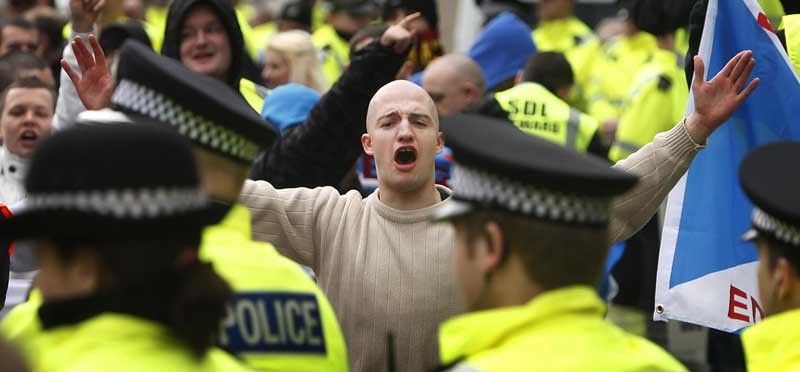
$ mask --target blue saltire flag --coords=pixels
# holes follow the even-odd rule
[[[678,320],[736,333],[764,316],[760,303],[756,278],[757,254],[752,244],[740,241],[740,236],[750,225],[752,206],[743,193],[738,183],[738,167],[742,158],[755,147],[778,140],[800,140],[800,81],[780,43],[756,0],[709,0],[699,54],[706,63],[706,80],[719,72],[730,58],[742,50],[752,50],[757,63],[753,75],[761,79],[760,85],[728,121],[709,138],[709,147],[698,155],[686,174],[669,195],[659,260],[654,315],[655,320]],[[690,100],[687,112],[692,109],[694,103]]]

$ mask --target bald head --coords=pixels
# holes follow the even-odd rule
[[[407,80],[396,80],[385,85],[379,89],[370,101],[367,114],[367,129],[369,132],[381,116],[386,114],[395,110],[406,110],[411,109],[416,111],[420,114],[424,114],[429,116],[438,128],[438,124],[439,120],[436,109],[436,105],[426,91],[417,85]]]
[[[422,81],[423,88],[427,91],[434,101],[441,116],[448,116],[457,114],[465,110],[482,97],[485,91],[485,80],[480,66],[467,56],[459,54],[448,54],[433,61],[425,70]]]

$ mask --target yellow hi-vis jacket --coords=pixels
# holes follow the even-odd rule
[[[587,286],[572,286],[542,293],[525,305],[500,308],[464,314],[447,321],[440,327],[441,360],[444,365],[452,365],[451,371],[510,372],[515,371],[561,372],[606,371],[624,372],[629,371],[686,371],[685,367],[666,352],[648,340],[627,333],[604,319],[605,305],[598,297],[594,289]]]
[[[538,51],[553,51],[563,53],[571,65],[575,78],[575,83],[569,103],[581,110],[586,110],[588,98],[585,91],[590,82],[593,72],[594,63],[601,51],[600,42],[589,27],[577,18],[573,16],[564,19],[541,22],[531,33]]]
[[[743,332],[742,340],[748,372],[800,372],[800,308],[773,315],[768,317]]]
[[[638,71],[649,61],[653,58],[653,54],[658,47],[654,36],[645,32],[639,32],[632,36],[623,36],[611,41],[608,46],[596,62],[593,75],[587,88],[588,102],[587,114],[602,122],[620,117],[623,103],[630,91]]]
[[[791,15],[787,15],[783,17],[781,26],[784,30],[786,39],[787,49],[787,53],[795,69],[795,72],[800,75],[800,14],[795,14]]]
[[[231,286],[235,293],[235,299],[228,307],[227,314],[223,321],[219,345],[239,357],[256,370],[273,371],[348,371],[348,363],[346,345],[333,309],[320,289],[298,264],[280,255],[271,244],[251,241],[251,224],[249,211],[241,205],[235,205],[220,224],[206,228],[200,250],[200,258],[213,264],[215,269]]]
[[[320,53],[323,72],[329,85],[329,86],[336,82],[343,72],[346,67],[349,63],[349,41],[342,39],[331,25],[325,25],[316,30],[312,35],[312,42]]]
[[[251,241],[250,212],[242,205],[235,205],[220,224],[205,228],[199,258],[213,264],[215,271],[229,283],[235,292],[235,299],[228,306],[227,313],[221,324],[220,346],[241,358],[245,363],[256,370],[301,371],[348,371],[348,363],[346,345],[333,309],[322,292],[299,265],[280,255],[271,244]],[[36,289],[28,301],[15,307],[0,324],[0,334],[21,348],[30,359],[36,360],[37,355],[50,353],[37,340],[50,331],[42,331],[37,313],[41,303],[41,297]],[[139,370],[174,370],[165,367]],[[108,338],[95,335],[96,339],[110,342]],[[114,370],[106,365],[106,370]]]
[[[523,131],[580,152],[586,152],[592,139],[599,127],[597,121],[575,109],[538,83],[526,82],[517,85],[505,91],[495,93],[495,99],[503,110],[508,113],[508,119],[516,126]]]
[[[27,355],[33,370],[44,372],[68,372],[79,371],[84,372],[129,371],[222,372],[244,372],[250,370],[227,353],[217,348],[212,348],[201,358],[196,358],[186,346],[177,340],[165,326],[149,320],[128,315],[108,312],[100,314],[75,324],[55,327],[49,330],[41,332],[32,339],[32,348],[35,352]]]
[[[683,60],[676,52],[662,49],[658,49],[654,54],[652,61],[644,66],[636,78],[631,92],[623,107],[622,115],[619,121],[616,133],[616,137],[609,152],[609,159],[614,162],[625,158],[643,146],[652,141],[656,134],[669,130],[684,117],[688,96],[688,89],[683,68],[679,64]]]

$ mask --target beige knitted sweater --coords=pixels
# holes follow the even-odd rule
[[[410,212],[390,208],[379,200],[379,190],[364,199],[354,190],[342,196],[332,187],[309,189],[302,188],[276,190],[267,182],[247,181],[240,200],[252,211],[254,239],[272,242],[281,253],[302,264],[312,267],[318,275],[320,285],[334,306],[348,345],[351,371],[387,371],[387,334],[394,336],[397,371],[424,371],[438,364],[437,329],[442,321],[462,311],[452,270],[451,252],[454,248],[454,235],[449,225],[429,223],[427,219],[439,204]],[[642,177],[637,187],[613,203],[611,234],[614,241],[623,240],[635,232],[653,215],[667,194],[686,170],[697,150],[679,124],[670,131],[658,135],[652,143],[614,166]],[[449,195],[449,190],[439,185],[439,191]]]

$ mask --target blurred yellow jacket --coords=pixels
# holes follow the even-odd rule
[[[525,305],[487,310],[464,314],[446,322],[440,327],[441,362],[452,367],[451,371],[481,371],[485,372],[516,371],[556,371],[560,372],[579,371],[687,371],[682,365],[664,350],[647,340],[627,333],[604,319],[605,305],[598,297],[594,289],[587,286],[571,286],[542,293]]]

